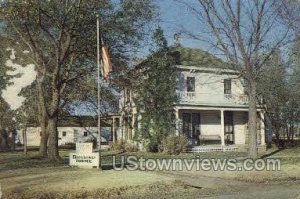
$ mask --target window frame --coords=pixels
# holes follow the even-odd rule
[[[224,79],[224,94],[228,95],[232,94],[232,80],[230,79]]]
[[[188,76],[186,79],[186,92],[195,92],[195,84],[196,80],[195,77],[191,76]]]

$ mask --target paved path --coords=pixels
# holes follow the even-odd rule
[[[189,174],[182,173],[177,173],[176,175],[168,173],[164,173],[163,175],[171,176],[189,186],[205,190],[206,189],[212,190],[213,194],[209,196],[201,195],[192,198],[206,198],[229,199],[269,199],[300,199],[300,181],[288,182],[279,182],[271,184],[257,183],[244,182],[236,180],[231,180],[220,178],[201,176],[196,176],[194,177]],[[218,190],[214,192],[213,190]]]
[[[219,194],[209,197],[202,197],[204,198],[225,199],[278,199],[300,199],[300,184],[284,183],[280,185],[261,185],[251,186],[246,189],[242,189],[239,191],[231,193]]]

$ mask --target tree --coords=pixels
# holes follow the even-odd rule
[[[2,91],[10,84],[10,80],[13,76],[7,74],[7,72],[11,70],[6,64],[7,59],[5,58],[9,56],[9,52],[3,45],[9,42],[5,37],[1,37],[0,60],[0,149],[3,150],[7,150],[10,148],[9,144],[9,134],[15,124],[13,120],[14,114],[9,105],[3,98],[2,95]]]
[[[29,51],[29,56],[35,65],[37,76],[36,84],[37,96],[38,116],[42,134],[41,135],[40,156],[47,156],[52,160],[59,161],[58,146],[58,140],[57,125],[59,112],[63,107],[66,102],[64,98],[68,89],[73,90],[78,89],[70,86],[74,82],[84,81],[86,77],[95,71],[96,51],[96,14],[98,13],[101,18],[101,29],[105,43],[111,47],[110,51],[114,55],[113,59],[114,63],[119,63],[115,60],[122,60],[128,55],[131,49],[139,45],[146,31],[145,26],[154,17],[153,7],[151,1],[145,1],[139,2],[131,0],[126,0],[118,4],[108,0],[95,0],[87,1],[77,0],[71,1],[65,0],[61,1],[57,0],[43,1],[34,0],[24,1],[23,0],[11,1],[6,0],[1,3],[0,19],[4,24],[5,31],[14,41],[18,40],[23,49]]]
[[[284,2],[272,0],[242,0],[231,1],[227,0],[223,1],[213,0],[198,0],[196,4],[189,2],[183,2],[195,16],[200,23],[202,31],[198,35],[189,31],[189,35],[196,39],[207,42],[210,44],[215,53],[222,56],[230,64],[230,68],[239,71],[242,77],[246,82],[249,99],[249,126],[248,130],[249,134],[249,155],[252,159],[257,157],[257,133],[256,129],[257,113],[257,79],[265,63],[273,53],[277,49],[286,44],[290,31],[289,24],[284,24],[278,14],[283,6]]]
[[[149,141],[149,150],[153,151],[157,151],[158,147],[162,140],[164,138],[175,130],[172,120],[172,116],[174,105],[177,99],[177,96],[175,91],[177,83],[177,73],[173,57],[171,56],[171,52],[167,45],[167,42],[162,31],[159,27],[154,33],[153,38],[155,42],[155,46],[152,50],[151,55],[143,62],[138,66],[140,74],[140,78],[136,90],[136,94],[134,100],[136,106],[141,116],[139,122],[141,125],[136,135],[138,139]]]
[[[279,147],[280,143],[280,137],[282,128],[287,123],[286,119],[284,115],[284,110],[289,100],[290,93],[288,92],[289,88],[287,77],[287,67],[282,58],[281,53],[278,48],[270,57],[268,61],[266,62],[264,67],[258,77],[258,83],[257,92],[259,97],[260,95],[263,99],[263,104],[266,108],[266,114],[268,118],[270,118],[272,130],[275,134],[276,142]]]
[[[294,133],[295,125],[299,123],[300,113],[300,102],[299,104],[300,96],[299,88],[300,82],[300,36],[298,35],[294,41],[293,45],[292,46],[290,58],[291,62],[291,74],[289,80],[288,78],[289,94],[289,99],[287,104],[286,105],[286,109],[285,114],[287,118],[287,123],[286,127],[287,139],[288,144],[293,144],[294,138]]]
[[[284,0],[284,3],[282,9],[280,10],[280,14],[281,18],[285,20],[286,22],[291,24],[293,29],[297,32],[299,33],[300,29],[300,2],[297,0]]]

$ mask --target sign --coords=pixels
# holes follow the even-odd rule
[[[85,153],[89,154],[93,153],[93,143],[76,143],[76,153],[81,154],[87,154]]]
[[[99,168],[99,153],[98,153],[93,152],[93,143],[76,143],[76,152],[71,152],[69,155],[69,162],[70,166],[76,166],[82,168]]]

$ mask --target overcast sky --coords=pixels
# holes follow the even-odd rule
[[[7,75],[13,75],[20,74],[20,77],[11,79],[12,85],[8,85],[6,89],[2,91],[2,96],[6,102],[10,105],[10,107],[14,110],[20,107],[25,99],[24,97],[20,96],[19,95],[21,89],[29,85],[34,81],[36,77],[36,73],[34,69],[34,65],[33,64],[25,65],[27,66],[22,66],[16,63],[14,63],[15,57],[16,59],[15,51],[12,49],[6,49],[11,51],[10,60],[9,58],[6,62],[6,66],[14,68],[13,69],[13,71],[9,71],[8,70]]]

